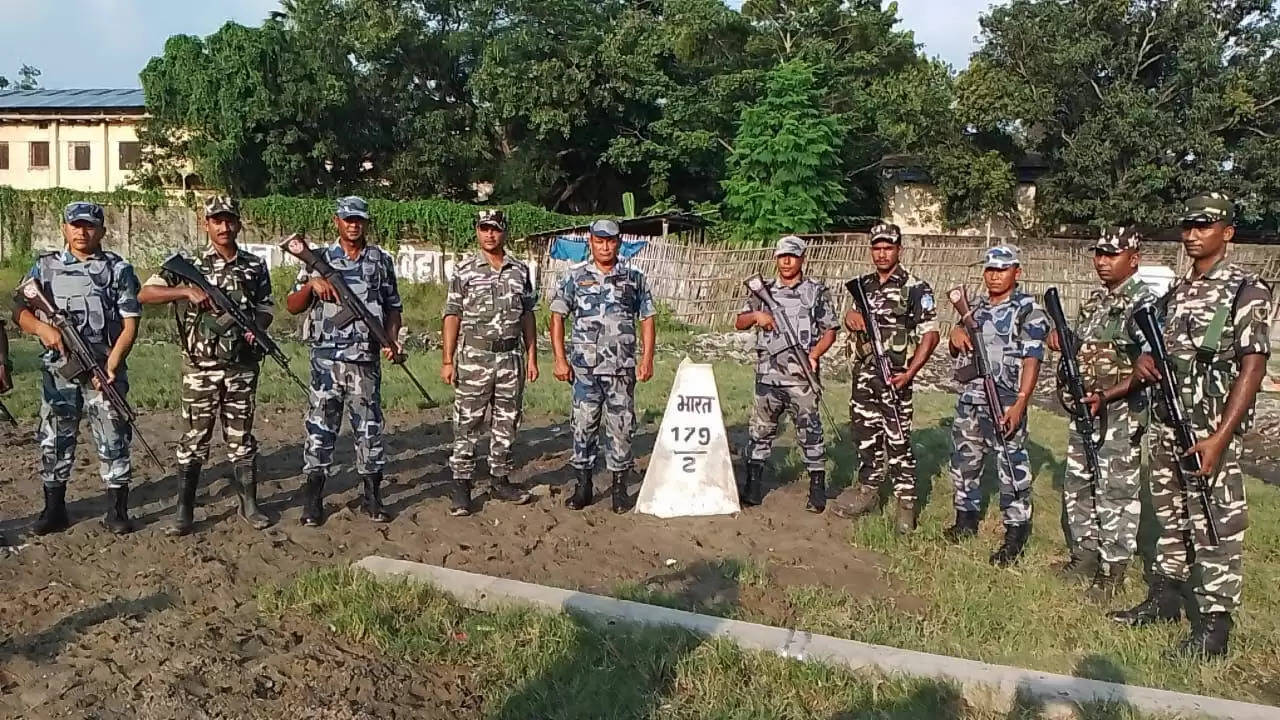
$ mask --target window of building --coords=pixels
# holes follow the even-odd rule
[[[78,171],[85,171],[90,170],[90,144],[81,142],[68,143],[68,169]]]
[[[9,146],[7,142],[0,142],[0,170],[9,170]]]
[[[45,141],[29,142],[29,169],[49,169],[49,143]]]
[[[141,142],[119,142],[119,169],[124,170],[135,170],[141,165]]]

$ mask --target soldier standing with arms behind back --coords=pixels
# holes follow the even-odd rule
[[[1115,621],[1133,626],[1181,620],[1183,591],[1190,583],[1202,622],[1178,648],[1184,654],[1213,657],[1227,654],[1232,616],[1241,603],[1243,536],[1248,523],[1244,478],[1238,462],[1242,436],[1252,424],[1255,401],[1270,353],[1270,321],[1273,310],[1272,290],[1254,274],[1226,261],[1227,248],[1235,233],[1235,208],[1231,200],[1219,192],[1187,200],[1182,217],[1182,242],[1193,264],[1186,276],[1176,281],[1156,307],[1163,326],[1163,340],[1176,374],[1173,380],[1196,442],[1191,454],[1198,455],[1201,469],[1196,478],[1187,469],[1178,474],[1178,445],[1169,418],[1155,412],[1151,450],[1151,496],[1160,534],[1147,598],[1136,607],[1110,615]],[[1218,525],[1219,543],[1210,544],[1204,506],[1182,481],[1204,483],[1211,488],[1210,512]],[[1142,354],[1136,364],[1133,383],[1154,383],[1161,375],[1150,354]],[[1192,562],[1200,572],[1192,575]]]
[[[265,529],[271,522],[257,507],[257,441],[252,432],[261,359],[249,336],[233,324],[228,327],[220,323],[205,292],[163,269],[147,280],[138,297],[143,304],[175,303],[174,313],[186,362],[182,377],[182,415],[188,426],[177,449],[180,483],[175,519],[164,533],[173,536],[187,535],[193,528],[195,498],[203,465],[207,462],[215,424],[219,418],[240,501],[240,514],[254,529]],[[236,241],[241,229],[239,202],[228,196],[208,197],[204,204],[205,229],[211,242],[208,250],[192,262],[214,287],[220,288],[265,330],[274,317],[270,275],[265,263],[254,254],[240,250]]]
[[[457,265],[451,280],[444,311],[442,380],[455,387],[454,414],[454,447],[450,462],[454,483],[454,493],[450,515],[459,516],[471,514],[471,486],[478,436],[487,412],[492,412],[489,464],[491,477],[491,497],[523,505],[533,499],[527,490],[510,482],[511,463],[510,452],[521,419],[524,383],[538,378],[535,316],[537,300],[528,266],[506,253],[506,218],[501,210],[480,211],[476,229],[480,251]]]
[[[619,260],[620,230],[616,221],[603,218],[590,225],[589,259],[570,268],[561,281],[551,302],[551,339],[555,360],[555,378],[572,383],[575,489],[566,506],[579,511],[593,502],[593,476],[602,414],[608,443],[606,465],[612,473],[612,510],[618,513],[627,511],[627,478],[633,466],[631,447],[635,426],[634,395],[636,381],[648,381],[653,375],[656,334],[656,310],[643,272]],[[571,353],[566,353],[564,334],[565,316],[572,315]],[[642,345],[640,362],[636,362],[636,329],[638,318]]]
[[[1083,438],[1073,425],[1070,430],[1063,500],[1070,535],[1071,557],[1063,568],[1066,573],[1094,577],[1086,595],[1096,601],[1112,598],[1122,584],[1129,561],[1136,551],[1140,511],[1141,457],[1148,401],[1145,391],[1129,391],[1129,377],[1143,344],[1132,318],[1137,309],[1154,303],[1157,297],[1138,275],[1141,236],[1133,229],[1122,228],[1104,232],[1094,246],[1094,268],[1102,284],[1081,307],[1074,331],[1080,342],[1079,362],[1089,412],[1099,419],[1098,472],[1100,483],[1096,486],[1087,465]],[[1055,351],[1061,351],[1060,337],[1056,329],[1049,335],[1048,346]],[[1058,389],[1067,407],[1066,387],[1060,375]]]
[[[859,475],[853,498],[848,505],[837,505],[834,510],[841,517],[855,518],[873,510],[878,505],[881,482],[890,482],[897,504],[895,527],[899,533],[912,533],[916,524],[916,462],[911,443],[913,411],[912,380],[928,361],[940,340],[933,289],[926,282],[909,273],[900,263],[902,237],[898,226],[882,223],[871,230],[871,256],[875,271],[858,278],[864,288],[888,352],[899,404],[896,410],[887,406],[892,401],[877,371],[865,320],[855,307],[844,315],[853,367],[849,417],[858,443]],[[903,427],[895,426],[899,418]]]

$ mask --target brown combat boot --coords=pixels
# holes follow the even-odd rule
[[[871,512],[879,505],[879,486],[859,482],[854,489],[852,498],[850,502],[836,505],[833,510],[837,516],[849,519],[854,519]]]
[[[895,531],[901,535],[908,535],[914,532],[916,528],[916,516],[914,504],[913,502],[899,500],[897,506],[895,525]]]

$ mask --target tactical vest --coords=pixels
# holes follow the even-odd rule
[[[915,330],[920,320],[914,309],[919,307],[924,286],[918,282],[898,288],[894,302],[884,302],[891,318],[891,322],[883,322],[883,316],[877,316],[882,338],[891,364],[894,369],[904,369],[916,350],[917,340]],[[869,332],[855,332],[850,334],[854,364],[860,364],[874,356]],[[874,307],[877,297],[886,297],[883,286],[867,294]]]
[[[61,255],[56,253],[43,256],[40,261],[41,267],[40,277],[47,282],[54,304],[65,311],[86,342],[105,359],[106,354],[122,332],[123,323],[118,306],[118,294],[114,284],[116,266],[124,260],[112,252],[68,265],[61,262]]]
[[[217,315],[182,301],[174,306],[175,317],[186,352],[192,361],[210,360],[220,363],[256,363],[262,356],[244,340],[243,332],[229,315]],[[251,319],[256,311],[254,303],[250,301],[241,285],[239,276],[228,271],[215,284]]]
[[[345,313],[339,303],[322,302],[316,301],[308,313],[303,332],[304,340],[318,345],[338,347],[356,345],[376,345],[377,341],[364,322]],[[327,250],[325,257],[356,297],[362,300],[374,318],[384,318],[381,289],[388,280],[381,259],[381,251],[369,245],[354,262],[344,255],[336,260]]]
[[[808,280],[803,280],[793,289],[785,289],[775,282],[770,288],[778,308],[765,309],[786,317],[775,317],[775,330],[757,332],[755,346],[757,353],[757,374],[762,375],[768,374],[773,367],[772,358],[784,352],[791,352],[785,323],[789,323],[790,328],[798,339],[801,351],[805,353],[814,345],[816,338],[813,316],[819,297],[820,285]]]
[[[1078,359],[1087,390],[1091,392],[1111,387],[1128,377],[1141,350],[1126,331],[1126,323],[1132,300],[1143,290],[1142,286],[1134,285],[1124,295],[1126,303],[1108,308],[1108,314],[1095,338],[1082,338]]]

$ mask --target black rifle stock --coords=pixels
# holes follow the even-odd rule
[[[896,438],[901,441],[905,434],[904,427],[899,410],[900,400],[897,388],[892,383],[893,374],[888,355],[878,323],[872,311],[869,299],[859,277],[846,282],[845,286],[852,296],[857,310],[862,316],[871,342],[872,350],[878,373],[887,390],[890,402],[889,406],[892,413],[896,430]]]
[[[1076,431],[1082,439],[1087,471],[1091,474],[1092,492],[1096,503],[1101,482],[1099,451],[1100,441],[1099,424],[1084,401],[1087,395],[1079,366],[1080,341],[1067,322],[1058,289],[1052,286],[1045,293],[1046,310],[1058,334],[1061,351],[1062,376],[1065,381],[1067,393],[1073,402],[1063,404],[1064,409],[1070,414]]]
[[[310,392],[308,386],[292,371],[287,357],[278,345],[256,321],[242,310],[221,288],[211,283],[201,271],[185,257],[175,253],[164,262],[162,268],[191,285],[203,291],[219,314],[229,318],[242,332],[252,334],[253,344],[260,352],[274,360],[294,383],[306,392]]]
[[[342,327],[358,320],[364,323],[381,346],[392,350],[396,348],[395,339],[391,338],[380,318],[375,318],[365,303],[356,296],[337,271],[323,258],[315,253],[300,235],[294,234],[284,240],[280,246],[283,251],[295,257],[310,271],[315,273],[329,282],[338,294],[341,313],[334,321]],[[408,368],[406,363],[407,357],[404,352],[396,352],[390,360],[399,366],[424,398],[428,407],[436,407],[438,404]]]
[[[67,314],[55,306],[51,299],[46,296],[35,278],[27,278],[17,289],[18,294],[27,309],[44,315],[59,332],[62,340],[65,362],[59,373],[69,381],[76,381],[86,378],[90,379],[112,408],[125,419],[155,465],[162,470],[166,467],[160,460],[137,426],[137,413],[114,386],[88,346],[75,328]]]
[[[1208,537],[1211,545],[1217,546],[1221,539],[1213,512],[1212,486],[1196,475],[1203,468],[1198,454],[1187,454],[1196,442],[1194,434],[1181,402],[1175,380],[1175,375],[1153,307],[1145,306],[1135,311],[1134,320],[1159,371],[1158,394],[1167,419],[1174,432],[1175,443],[1179,452],[1175,470],[1184,494],[1190,491],[1197,492],[1206,521]]]
[[[948,291],[948,298],[960,315],[959,322],[965,329],[973,346],[973,357],[983,384],[983,394],[997,444],[1006,463],[1010,478],[1014,477],[1014,466],[1006,444],[1007,437],[1002,421],[1005,411],[1000,400],[997,386],[985,350],[981,330],[973,317],[966,290],[962,285]]]

